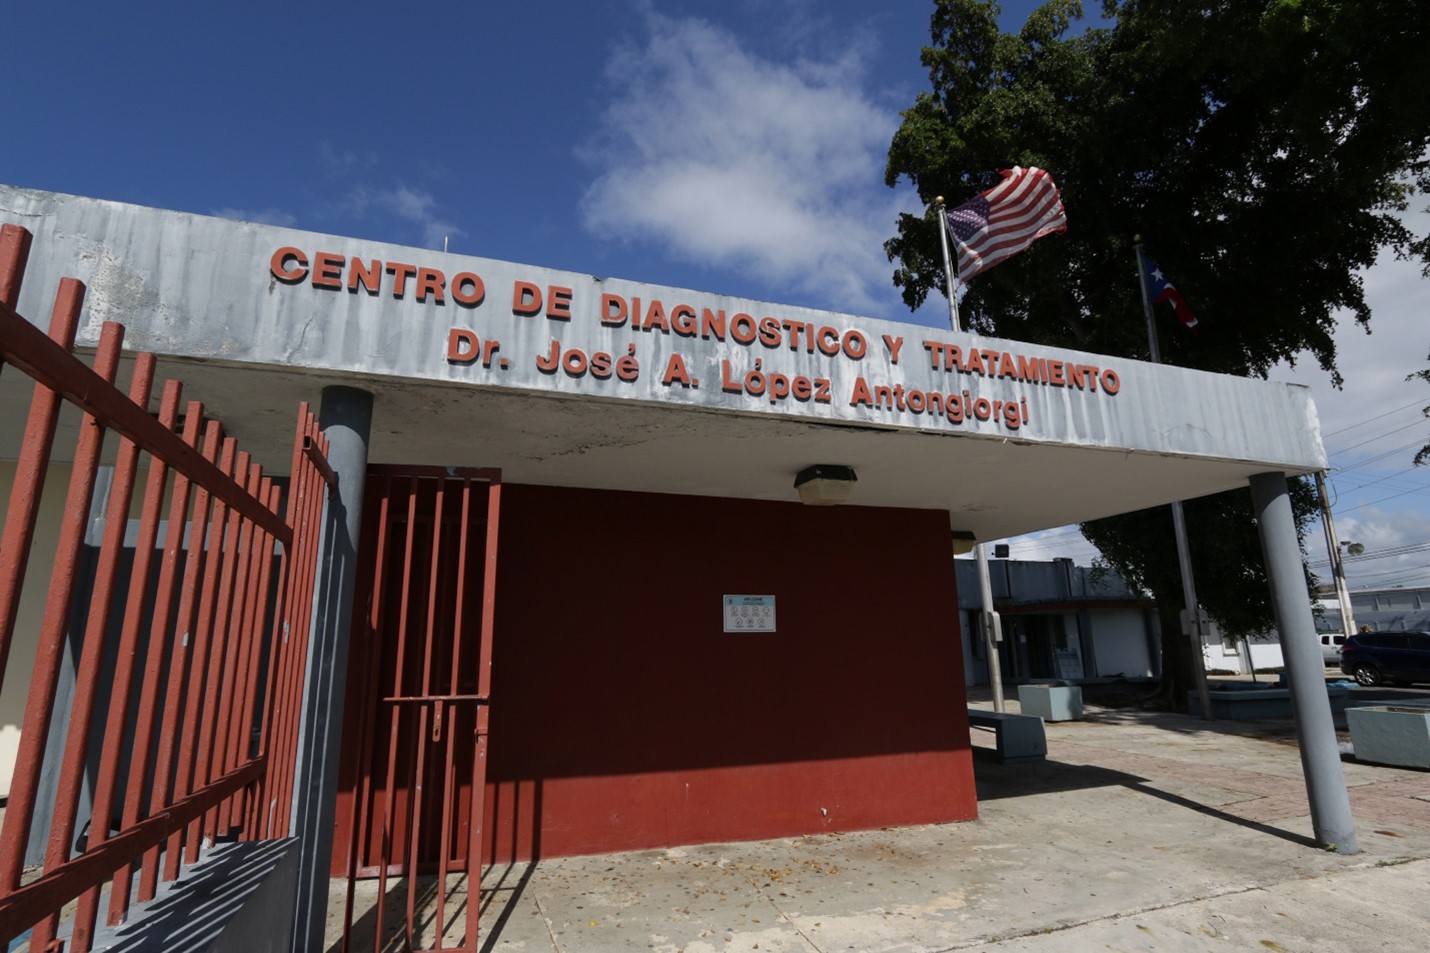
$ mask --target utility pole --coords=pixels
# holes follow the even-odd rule
[[[1338,601],[1343,624],[1343,634],[1348,637],[1356,632],[1352,607],[1346,582],[1341,547],[1337,537],[1324,477],[1324,471],[1317,471],[1314,475],[1322,518],[1323,526],[1327,542]]]
[[[994,710],[1000,713],[1004,711],[1004,703],[999,646],[1002,640],[1001,621],[1000,615],[994,610],[991,588],[991,580],[985,543],[979,542],[976,546],[976,552],[982,609],[980,616],[981,628],[987,651],[990,682],[993,694]]]

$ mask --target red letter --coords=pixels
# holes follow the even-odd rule
[[[621,296],[608,293],[603,293],[601,297],[601,324],[609,326],[619,326],[624,324],[628,316],[626,300]]]
[[[420,302],[425,301],[429,293],[433,295],[437,303],[443,303],[445,299],[445,276],[443,272],[436,269],[423,267],[418,270],[416,300]]]
[[[551,320],[571,320],[570,306],[573,292],[570,288],[549,285],[546,315]]]
[[[453,298],[458,304],[468,307],[474,307],[478,305],[484,300],[485,292],[484,284],[481,278],[473,272],[461,272],[452,279],[451,292]],[[470,291],[466,290],[470,285]]]
[[[355,292],[360,284],[371,296],[379,293],[382,270],[382,262],[376,259],[372,260],[370,269],[360,258],[354,256],[350,261],[347,288],[350,292]]]
[[[345,257],[336,253],[326,252],[317,252],[314,257],[314,269],[311,282],[314,286],[327,288],[338,289],[342,288],[342,268],[345,261]]]
[[[276,250],[270,261],[270,272],[277,279],[286,283],[293,284],[303,281],[307,276],[308,260],[301,250],[291,246],[286,246]],[[290,259],[295,265],[290,268],[288,263]]]
[[[528,316],[538,314],[542,307],[542,293],[538,285],[530,282],[518,280],[514,285],[513,292],[512,309],[514,314]]]
[[[417,268],[413,265],[393,262],[389,262],[386,267],[386,271],[394,276],[394,280],[392,292],[394,298],[401,298],[405,293],[406,279],[416,274]]]
[[[462,364],[472,364],[480,354],[480,341],[477,335],[470,330],[462,328],[452,328],[449,334],[449,340],[447,352],[448,362]]]

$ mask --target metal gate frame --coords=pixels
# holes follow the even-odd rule
[[[128,394],[115,387],[124,326],[105,321],[92,369],[72,354],[86,286],[70,277],[58,283],[48,336],[15,311],[32,237],[25,228],[0,226],[0,359],[36,382],[0,545],[0,679],[4,678],[62,399],[85,413],[72,459],[72,475],[28,692],[20,747],[0,841],[0,947],[30,929],[30,950],[85,952],[93,942],[102,889],[109,884],[108,924],[123,922],[133,898],[145,902],[220,833],[254,840],[286,835],[323,491],[337,480],[325,461],[326,443],[307,404],[300,404],[285,517],[278,515],[281,488],[192,400],[180,415],[181,383],[165,382],[158,417],[149,414],[156,364],[154,354],[137,353]],[[122,436],[75,677],[74,699],[60,752],[47,751],[62,660],[74,621],[71,602],[103,443],[109,430]],[[91,813],[119,824],[97,823],[75,844],[84,767],[94,751],[102,652],[111,612],[121,612],[117,667],[105,717]],[[22,878],[26,850],[35,821],[41,768],[49,755],[60,766],[42,873],[34,881]],[[119,558],[141,458],[146,453],[149,467],[134,563],[128,581],[119,578]],[[136,725],[126,785],[120,783],[124,725],[131,715]],[[159,589],[142,657],[145,597],[151,577]],[[78,899],[70,937],[57,939],[65,905]],[[155,549],[165,495],[171,499],[165,543]],[[262,723],[258,739],[247,729]]]
[[[370,465],[367,471],[364,542],[371,541],[371,570],[367,613],[355,622],[354,641],[365,647],[360,663],[361,720],[358,736],[359,766],[355,776],[348,842],[343,951],[352,940],[356,878],[376,872],[378,886],[373,949],[383,949],[388,877],[403,877],[405,892],[404,948],[417,952],[420,939],[416,878],[422,867],[424,779],[435,770],[441,777],[440,827],[435,906],[436,944],[421,951],[478,951],[483,831],[501,480],[500,470]],[[463,869],[450,855],[462,779],[456,776],[458,725],[471,717],[472,757],[465,860],[467,891],[464,940],[460,946],[445,945],[443,930],[448,876]],[[473,489],[487,490],[474,692],[460,692],[467,613],[468,529],[473,519]],[[374,793],[374,749],[380,714],[389,726],[381,819],[370,816]],[[405,811],[398,817],[396,768],[404,718],[414,761],[409,773]],[[441,529],[449,492],[460,497],[455,567],[444,580],[441,567],[453,567]],[[413,586],[426,571],[426,610],[421,632],[408,631]],[[398,567],[388,565],[389,551],[398,541],[391,536],[402,523],[400,593],[383,592],[384,578]],[[390,673],[382,671],[383,635],[396,619],[396,661]],[[432,520],[430,552],[414,552],[416,528],[426,513]],[[362,864],[360,857],[380,820],[378,864]],[[445,591],[454,601],[450,628],[445,632],[436,608]],[[415,672],[408,651],[420,651],[421,674],[413,691],[405,690]],[[392,502],[405,491],[406,513],[392,513]],[[431,489],[431,509],[418,508],[424,485]],[[439,683],[442,660],[438,653],[451,653],[444,684]],[[440,747],[441,765],[427,765],[428,753]],[[405,857],[392,856],[399,838],[405,848]]]

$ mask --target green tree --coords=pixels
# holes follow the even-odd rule
[[[1190,302],[1202,325],[1195,336],[1165,325],[1160,339],[1163,361],[1225,373],[1264,376],[1278,361],[1314,358],[1339,386],[1333,331],[1344,314],[1368,329],[1371,316],[1360,276],[1383,247],[1426,260],[1430,239],[1411,234],[1398,218],[1416,192],[1430,188],[1430,4],[1383,0],[1104,0],[1101,26],[1075,31],[1084,11],[1078,0],[1048,0],[1015,35],[999,29],[997,2],[935,0],[930,44],[921,54],[933,87],[907,111],[890,147],[886,181],[911,180],[926,204],[943,194],[951,206],[997,182],[1000,168],[1034,165],[1053,173],[1068,212],[1069,229],[970,281],[960,309],[966,326],[978,332],[1131,357],[1148,355],[1133,247],[1136,234]],[[1214,618],[1232,635],[1270,625],[1266,585],[1247,491],[1186,503],[1198,593]],[[1191,654],[1175,623],[1182,600],[1169,517],[1164,510],[1087,523],[1083,529],[1111,566],[1152,591],[1162,607],[1170,699],[1181,699]],[[915,308],[945,284],[934,218],[904,214],[886,247],[906,303]],[[1313,497],[1302,487],[1296,493],[1304,520]]]

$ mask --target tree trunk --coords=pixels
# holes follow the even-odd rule
[[[1196,690],[1191,639],[1182,633],[1180,616],[1181,596],[1180,591],[1176,594],[1158,594],[1157,598],[1162,650],[1162,676],[1159,688],[1151,698],[1156,707],[1179,712],[1188,711],[1188,692]]]

